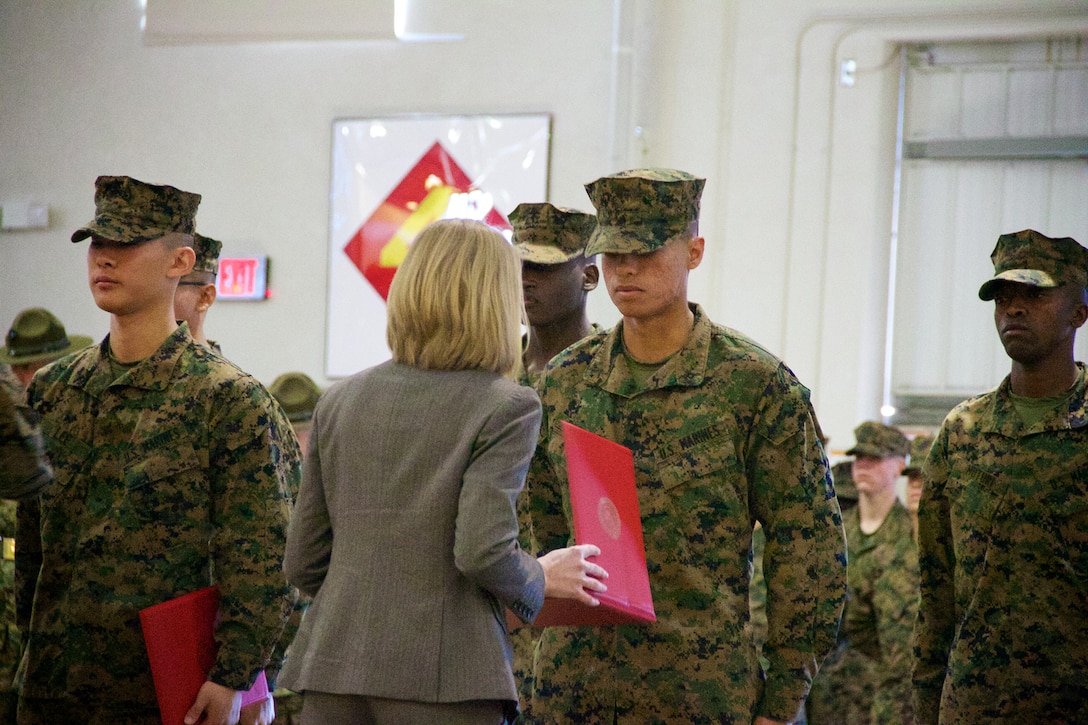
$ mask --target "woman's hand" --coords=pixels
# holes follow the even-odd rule
[[[539,558],[545,574],[545,597],[576,599],[590,606],[597,606],[600,602],[590,594],[591,591],[602,592],[608,589],[602,580],[607,578],[608,573],[601,567],[587,559],[600,554],[600,549],[591,543],[550,551]]]

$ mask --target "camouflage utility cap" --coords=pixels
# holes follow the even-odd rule
[[[513,228],[513,243],[522,260],[527,262],[549,265],[563,263],[583,254],[588,239],[596,225],[596,216],[579,210],[554,206],[549,203],[521,203],[510,213],[509,220]]]
[[[597,211],[598,226],[591,237],[585,252],[587,256],[603,253],[649,253],[663,246],[672,239],[682,237],[693,223],[698,221],[701,194],[706,180],[681,171],[655,168],[631,170],[600,178],[586,185],[586,189]]]
[[[1088,251],[1073,238],[1050,238],[1034,230],[1028,229],[1012,234],[1001,235],[991,255],[994,266],[995,276],[982,285],[978,294],[980,299],[988,301],[994,299],[996,288],[1000,282],[1005,281],[1052,289],[1066,283],[1084,288],[1088,283]]]
[[[917,435],[911,441],[909,457],[909,464],[903,471],[903,475],[907,476],[920,475],[923,464],[928,455],[934,441],[932,436]]]
[[[180,190],[171,186],[149,184],[126,176],[99,176],[95,183],[96,214],[93,220],[73,233],[70,240],[79,242],[93,235],[122,244],[135,244],[160,238],[172,232],[193,234],[195,229],[195,217],[201,195]]]
[[[270,387],[270,392],[280,404],[288,418],[292,422],[306,421],[311,419],[317,402],[321,394],[321,390],[309,376],[300,372],[287,372],[276,378]]]
[[[851,456],[894,457],[906,457],[910,450],[910,442],[899,429],[873,421],[865,421],[854,429],[856,444],[845,453]]]
[[[859,497],[852,473],[853,460],[850,459],[837,462],[832,468],[832,478],[836,493],[837,498],[845,500],[857,501]]]
[[[86,347],[92,343],[92,338],[78,335],[68,335],[62,323],[50,312],[42,308],[30,308],[19,313],[7,334],[4,347],[0,351],[0,362],[15,365],[54,360]]]
[[[194,232],[194,241],[193,245],[196,255],[196,260],[192,272],[208,272],[214,275],[218,270],[218,260],[223,244],[219,241],[202,235]]]

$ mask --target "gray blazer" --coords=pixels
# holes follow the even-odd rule
[[[289,527],[284,567],[289,582],[314,598],[293,641],[279,681],[286,688],[430,702],[451,702],[473,699],[517,700],[504,608],[508,607],[525,621],[533,619],[543,602],[544,574],[536,559],[519,548],[516,500],[522,489],[540,425],[540,404],[534,391],[492,373],[427,371],[389,361],[331,386],[316,406],[300,492]]]

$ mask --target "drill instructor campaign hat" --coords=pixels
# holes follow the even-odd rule
[[[657,168],[628,170],[600,178],[584,186],[597,212],[597,226],[588,243],[584,254],[591,256],[601,253],[638,254],[653,252],[675,238],[682,237],[699,218],[700,197],[706,180],[678,170]]]
[[[994,299],[996,289],[1000,282],[1005,281],[1052,289],[1066,283],[1083,288],[1088,284],[1088,250],[1071,237],[1051,238],[1029,228],[1019,232],[1001,235],[991,255],[995,276],[982,285],[978,293],[980,299],[987,301]]]
[[[99,176],[95,183],[95,219],[72,233],[71,242],[79,242],[93,235],[122,244],[136,244],[160,238],[174,232],[192,235],[195,230],[195,216],[201,195],[180,190],[172,186],[150,184],[125,176]]]
[[[575,209],[556,206],[546,203],[520,203],[508,216],[513,230],[513,244],[521,259],[527,262],[546,265],[561,264],[583,254],[589,237],[596,225],[596,217],[592,214]]]
[[[293,422],[306,421],[311,419],[318,400],[321,394],[321,390],[309,376],[301,372],[289,372],[280,375],[273,382],[269,389],[271,393],[280,404],[287,416],[289,421]]]
[[[64,326],[55,315],[43,308],[32,308],[21,311],[17,316],[7,334],[4,347],[0,349],[0,363],[15,365],[54,360],[89,346],[92,342],[92,337],[77,335],[68,335]]]

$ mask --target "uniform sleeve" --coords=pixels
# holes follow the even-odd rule
[[[947,662],[955,627],[955,611],[953,557],[949,503],[945,493],[948,476],[948,437],[946,429],[942,428],[923,467],[923,490],[919,508],[919,524],[920,600],[913,636],[914,663],[913,676],[915,714],[918,723],[937,723],[941,693],[943,687]]]
[[[527,482],[528,503],[526,507],[529,513],[532,538],[538,552],[543,553],[568,546],[572,543],[572,536],[564,509],[563,491],[565,487],[565,471],[562,477],[549,454],[549,443],[556,411],[549,406],[548,400],[551,395],[548,376],[546,372],[539,384],[542,404],[542,413],[539,438],[530,466]]]
[[[41,431],[35,423],[32,412],[20,406],[18,402],[22,397],[21,390],[11,388],[6,379],[0,379],[0,498],[21,499],[33,496],[41,491],[52,479],[53,473],[45,453]]]
[[[757,714],[784,722],[795,718],[821,662],[834,646],[845,598],[846,582],[845,540],[839,507],[834,495],[817,422],[809,401],[808,391],[781,365],[765,389],[753,429],[747,462],[752,510],[765,529],[764,574],[767,585],[768,631],[763,653],[769,666]]]
[[[542,567],[535,558],[521,549],[518,543],[517,501],[523,486],[539,430],[540,405],[532,389],[520,388],[517,396],[505,403],[489,417],[476,438],[468,465],[463,475],[455,526],[454,559],[457,569],[525,621],[531,620],[542,605],[544,597],[544,580]]]
[[[297,489],[301,469],[298,443],[270,395],[257,383],[248,386],[236,385],[247,398],[222,406],[223,414],[213,425],[213,440],[217,441],[209,461],[213,475],[212,488],[214,536],[213,549],[215,579],[221,592],[220,623],[215,636],[221,647],[208,679],[236,690],[249,689],[260,670],[268,664],[298,594],[286,583],[281,567],[290,508],[290,491]]]

